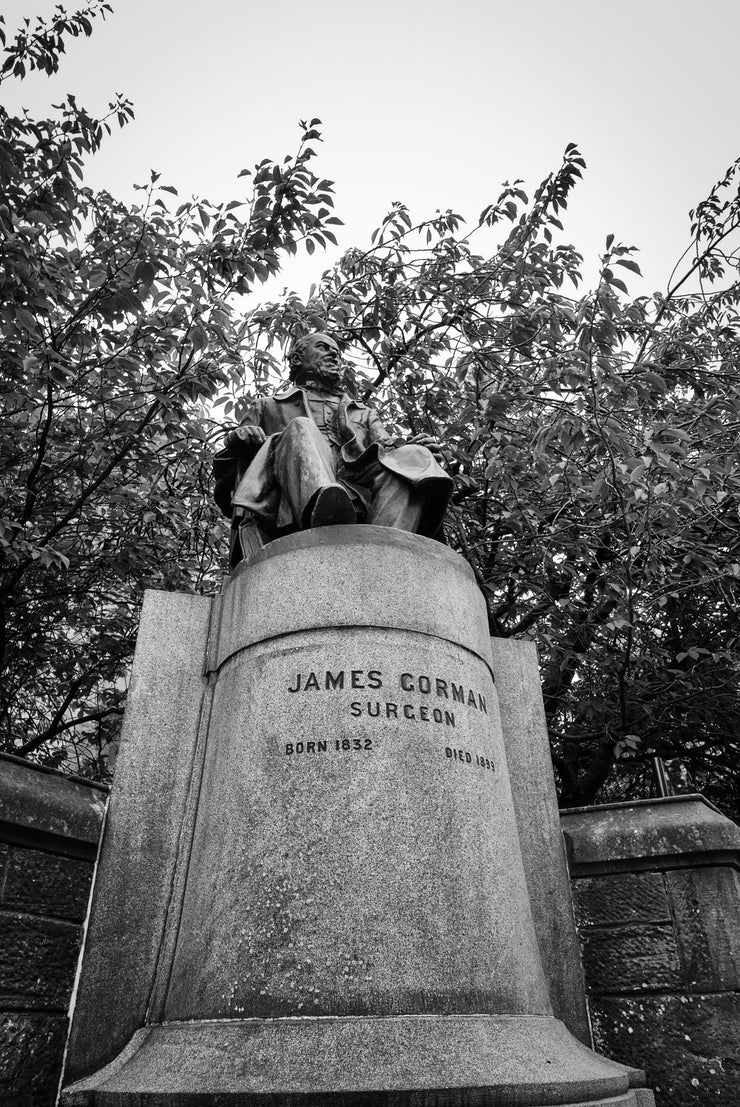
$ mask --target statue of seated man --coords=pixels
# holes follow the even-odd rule
[[[214,457],[215,500],[225,515],[252,518],[269,539],[299,529],[359,522],[402,529],[431,537],[441,537],[442,521],[454,484],[435,458],[442,448],[428,435],[419,434],[405,442],[392,440],[374,411],[345,392],[340,351],[334,339],[326,333],[313,333],[295,342],[288,358],[290,385],[269,398],[258,400],[250,418],[227,436],[225,449]]]

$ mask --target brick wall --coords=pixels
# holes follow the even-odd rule
[[[684,796],[563,812],[562,824],[569,848],[574,899],[595,1047],[613,1059],[643,1067],[659,1107],[729,1107],[740,1102],[740,829],[699,796]]]
[[[68,1010],[107,790],[0,754],[0,1034],[0,1102],[5,1107],[54,1107],[67,1027]]]

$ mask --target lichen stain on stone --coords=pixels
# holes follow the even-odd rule
[[[257,994],[268,999],[273,998],[280,1003],[288,1002],[299,1011],[304,1004],[303,995],[307,990],[313,1000],[311,981],[315,971],[311,958],[303,955],[305,927],[310,926],[314,897],[304,895],[304,888],[295,883],[290,873],[270,871],[264,861],[243,866],[239,876],[252,894],[246,902],[241,926],[237,936],[234,964],[236,971],[226,1000],[231,1011],[242,1013],[244,1008],[240,994]]]

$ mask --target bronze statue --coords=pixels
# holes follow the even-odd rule
[[[241,527],[245,519],[255,522],[266,540],[298,529],[361,522],[397,528],[440,538],[442,520],[452,489],[452,481],[435,458],[442,448],[429,435],[419,434],[406,441],[392,440],[374,411],[344,391],[340,350],[334,339],[326,333],[313,333],[295,342],[288,357],[290,385],[270,398],[257,401],[251,417],[226,438],[226,448],[214,457],[215,501]],[[244,550],[232,551],[232,564],[238,561]]]

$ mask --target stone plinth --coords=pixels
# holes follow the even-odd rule
[[[558,808],[548,733],[541,691],[539,667],[535,645],[530,641],[492,638],[491,648],[506,754],[529,898],[542,962],[554,1013],[583,1044],[592,1045],[568,870]]]
[[[553,1016],[529,904],[501,729],[484,605],[468,565],[445,546],[385,528],[336,526],[280,539],[239,569],[211,612],[174,598],[182,622],[169,659],[167,602],[145,612],[132,699],[100,870],[100,884],[114,899],[96,898],[69,1051],[66,1104],[120,1107],[274,1103],[555,1105],[637,1107],[627,1071],[589,1052]],[[115,926],[121,929],[128,965],[116,958]],[[165,820],[153,850],[147,838]],[[137,903],[152,904],[149,922]]]

